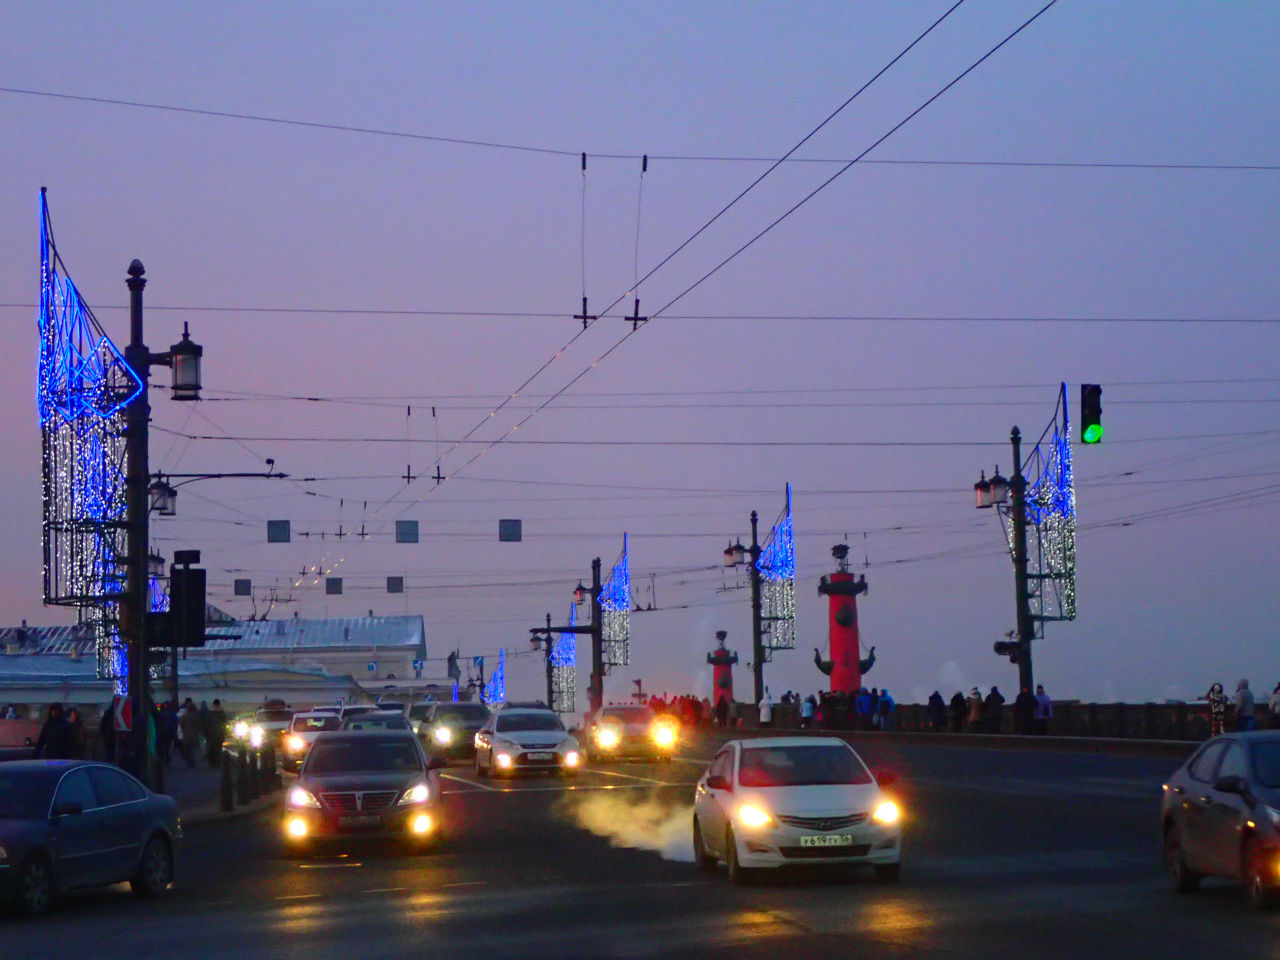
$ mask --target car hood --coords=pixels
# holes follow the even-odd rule
[[[425,772],[420,771],[412,773],[397,772],[389,773],[364,772],[352,773],[308,774],[298,779],[298,785],[312,792],[349,792],[391,790],[403,790],[427,779]]]
[[[801,816],[829,816],[869,812],[881,796],[880,788],[873,784],[812,785],[770,788],[740,788],[739,795],[742,802],[757,803],[773,814]]]
[[[570,736],[564,731],[548,730],[540,731],[534,730],[532,731],[522,731],[504,732],[495,734],[496,739],[512,741],[522,747],[527,747],[533,745],[551,744],[557,746]]]

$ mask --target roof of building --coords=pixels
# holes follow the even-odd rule
[[[228,624],[207,627],[205,651],[281,650],[339,648],[412,647],[425,650],[423,618],[419,615],[312,619],[296,618],[262,621],[238,621]]]
[[[95,660],[91,657],[82,657],[77,660],[66,656],[29,654],[23,655],[0,656],[0,684],[49,681],[75,684],[108,682],[97,677]],[[328,676],[321,667],[299,665],[286,667],[277,662],[239,659],[229,660],[191,658],[179,661],[179,676],[189,678],[236,673],[265,672],[323,678]]]

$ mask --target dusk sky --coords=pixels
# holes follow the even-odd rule
[[[182,488],[176,517],[151,522],[158,551],[201,549],[214,603],[239,617],[263,612],[274,587],[272,617],[422,613],[430,657],[508,653],[508,693],[531,698],[543,688],[527,629],[567,615],[572,589],[598,555],[609,569],[629,532],[634,595],[631,665],[609,677],[605,692],[711,690],[704,657],[722,628],[741,657],[738,692],[751,690],[749,592],[719,566],[727,542],[748,536],[752,508],[767,530],[794,486],[799,644],[769,666],[771,691],[819,689],[812,648],[826,649],[826,601],[816,587],[842,541],[871,586],[859,609],[863,640],[880,658],[866,680],[907,701],[996,682],[1012,699],[1018,674],[991,646],[1014,626],[1013,571],[996,516],[972,507],[978,470],[1010,472],[1009,428],[1034,440],[1052,419],[1060,380],[1077,419],[1080,381],[1103,384],[1104,443],[1076,446],[1079,619],[1050,625],[1036,648],[1036,676],[1055,697],[1140,700],[1200,696],[1213,680],[1268,690],[1279,680],[1275,535],[1280,517],[1280,389],[1276,220],[1280,207],[1280,6],[1270,3],[1061,1],[836,180],[684,297],[679,295],[910,114],[1042,7],[1043,0],[969,0],[705,232],[633,291],[633,286],[944,13],[952,2],[327,4],[9,3],[0,8],[0,347],[4,360],[0,623],[69,623],[69,610],[41,607],[40,435],[34,401],[39,285],[39,188],[46,185],[58,247],[77,285],[117,344],[128,342],[126,267],[135,256],[146,264],[147,345],[167,350],[187,322],[204,351],[204,401],[185,405],[154,389],[151,467],[170,472],[258,471],[268,457],[292,479],[207,481]],[[419,520],[421,544],[392,543],[394,519]],[[498,543],[498,518],[522,518],[524,542]],[[292,520],[294,543],[266,544],[269,519]],[[621,303],[582,332],[583,263],[592,312]],[[650,322],[635,332],[621,317],[637,295]],[[345,578],[342,597],[326,596],[318,571]],[[231,596],[234,577],[252,578],[255,603]],[[405,596],[386,594],[387,575],[405,576]],[[584,706],[588,659],[580,649],[579,704]]]

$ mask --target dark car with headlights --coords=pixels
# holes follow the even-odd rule
[[[46,912],[60,892],[127,881],[140,896],[158,896],[170,886],[183,835],[174,799],[153,793],[126,772],[107,764],[64,760],[11,761],[0,765],[0,897],[28,915]]]
[[[1266,907],[1274,901],[1280,884],[1280,730],[1222,735],[1205,743],[1164,785],[1161,813],[1163,859],[1172,886],[1179,892],[1194,892],[1204,876],[1217,876],[1239,881],[1251,906]]]
[[[590,719],[584,731],[583,744],[590,761],[597,762],[628,757],[670,761],[679,742],[679,724],[674,718],[658,714],[648,706],[626,705],[606,705]]]
[[[322,732],[311,746],[294,785],[286,793],[282,822],[285,839],[291,850],[304,851],[318,842],[344,841],[365,838],[392,838],[420,850],[437,844],[442,832],[440,794],[436,770],[444,761],[427,759],[417,738],[409,730]]]
[[[490,716],[490,710],[482,703],[451,702],[427,705],[417,722],[418,735],[430,755],[451,759],[472,759],[475,755],[475,734],[485,726]]]

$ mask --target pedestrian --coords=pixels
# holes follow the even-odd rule
[[[958,733],[962,732],[967,711],[967,705],[965,697],[960,691],[956,691],[950,701],[949,708],[951,732]]]
[[[758,705],[759,709],[759,727],[766,728],[772,727],[772,711],[773,709],[770,695],[766,687],[763,697]]]
[[[1000,733],[1002,728],[1004,698],[995,685],[993,685],[983,704],[983,714],[987,731],[994,734]]]
[[[62,705],[55,703],[49,707],[46,720],[42,726],[35,746],[34,757],[46,759],[74,759],[74,730],[64,715]]]
[[[1014,708],[1014,733],[1025,735],[1031,733],[1036,705],[1036,700],[1029,688],[1024,686],[1015,699]]]
[[[1214,682],[1203,699],[1208,700],[1210,719],[1210,736],[1218,736],[1224,732],[1226,711],[1228,704],[1221,682]]]
[[[1049,722],[1053,715],[1052,701],[1045,691],[1042,684],[1038,684],[1036,688],[1036,704],[1034,714],[1034,734],[1043,736],[1047,734]]]
[[[928,699],[926,710],[926,716],[931,729],[935,733],[943,731],[946,721],[946,705],[939,691],[935,690]]]
[[[19,719],[15,705],[10,704],[7,708],[4,715],[4,719],[14,720]],[[1280,684],[1277,685],[1277,690],[1280,690]]]
[[[67,714],[67,720],[72,729],[72,758],[81,759],[86,756],[87,736],[82,716],[77,708],[71,707]]]
[[[879,729],[880,721],[880,692],[878,688],[873,687],[869,696],[869,710],[870,728],[874,730]]]
[[[816,702],[813,695],[809,695],[800,703],[800,729],[812,729],[816,712]]]
[[[112,703],[105,708],[99,722],[98,730],[103,746],[103,756],[106,762],[115,763],[116,741],[116,735],[114,717],[115,698],[113,697]]]
[[[199,712],[189,697],[184,703],[177,716],[178,726],[178,745],[181,756],[187,762],[189,769],[194,769],[196,756],[200,746],[201,729]]]
[[[969,732],[974,733],[982,731],[983,712],[984,702],[977,686],[972,689],[967,699],[967,722]]]
[[[871,717],[872,705],[870,693],[864,687],[859,689],[854,701],[854,729],[865,730],[871,729]]]
[[[226,736],[228,721],[227,715],[222,707],[220,699],[215,698],[207,716],[204,731],[207,758],[210,766],[215,768],[220,765],[223,746]]]
[[[1270,695],[1268,702],[1268,709],[1270,716],[1269,724],[1272,729],[1280,727],[1280,683],[1277,683]]]
[[[178,729],[177,714],[175,705],[166,701],[157,708],[154,717],[156,744],[156,754],[161,764],[167,767],[170,762],[172,749],[177,739]]]
[[[1256,722],[1255,698],[1249,687],[1247,679],[1241,679],[1238,684],[1234,702],[1236,719],[1236,730],[1242,732],[1254,730]]]
[[[887,731],[891,729],[895,719],[894,714],[895,702],[886,688],[880,692],[879,702],[877,706],[878,710],[879,728],[883,731]]]

